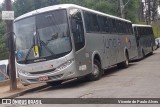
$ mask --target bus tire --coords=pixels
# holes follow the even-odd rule
[[[103,71],[102,73],[101,65],[99,61],[95,59],[94,62],[94,66],[93,64],[94,68],[94,69],[91,74],[88,75],[88,79],[91,81],[94,81],[99,80],[102,75]]]
[[[128,68],[129,64],[129,57],[127,51],[125,54],[125,61],[122,62],[117,64],[118,68]]]
[[[150,55],[153,55],[153,50],[154,52],[153,45],[151,51]]]
[[[24,86],[28,86],[28,84],[21,84]]]
[[[152,55],[153,55],[153,51],[149,54]]]
[[[142,50],[142,59],[146,58],[145,57],[145,53],[143,49]]]
[[[50,81],[52,82],[47,82],[47,85],[52,86],[60,85],[62,82],[63,81]]]

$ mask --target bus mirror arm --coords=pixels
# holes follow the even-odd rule
[[[12,35],[13,36],[14,51],[16,50],[16,36],[14,32],[9,32],[9,33],[7,33],[3,36],[8,38],[5,39],[6,41],[5,41],[5,45],[6,45],[8,51],[12,51],[10,50],[11,48],[10,48],[10,42],[9,42],[10,36]],[[11,34],[12,33],[12,34]]]

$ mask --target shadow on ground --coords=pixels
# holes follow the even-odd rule
[[[79,78],[79,79],[72,81],[62,84],[52,86],[46,85],[47,86],[43,88],[35,91],[33,92],[36,93],[45,91],[49,91],[53,90],[51,91],[61,89],[75,88],[84,86],[90,84],[91,82],[95,82],[94,81],[90,81],[84,77],[83,78]],[[102,78],[106,78],[111,76],[115,76],[117,75],[113,75],[117,72],[119,72],[123,71],[123,69],[119,69],[117,66],[113,66],[113,67],[108,68],[110,69],[105,70],[104,74]],[[133,63],[130,63],[129,67],[135,66],[137,64]]]

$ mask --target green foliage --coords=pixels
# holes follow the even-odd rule
[[[152,23],[153,30],[155,38],[156,38],[160,37],[160,25],[157,25],[157,23]]]
[[[0,60],[5,59],[9,56],[8,55],[7,49],[5,44],[5,40],[6,40],[4,36],[5,31],[4,28],[4,23],[0,18]]]
[[[125,10],[126,19],[130,20],[134,23],[136,23],[138,19],[138,12],[139,4],[139,0],[130,0],[130,2],[126,5]],[[127,1],[129,0],[125,0],[125,4]]]
[[[95,5],[95,10],[97,10],[108,14],[117,15],[116,13],[118,13],[114,11],[118,10],[113,8],[115,8],[113,3],[112,3],[105,1],[100,1],[102,2],[97,2]]]
[[[120,15],[119,0],[15,0],[14,4],[14,8],[16,17],[33,10],[48,6],[58,4],[62,4],[66,3],[71,4],[75,4],[86,7],[92,9],[96,10],[109,14],[117,16],[121,16]],[[125,6],[125,11],[126,19],[128,19],[134,22],[136,22],[138,16],[137,13],[139,0],[130,0],[130,1],[126,7]],[[129,0],[124,0],[124,5],[127,1]]]
[[[86,7],[92,9],[102,12],[114,15],[117,15],[118,5],[118,4],[117,0],[59,0],[59,3],[63,3],[61,4],[66,3],[70,3],[75,4]]]
[[[9,58],[8,57],[8,54],[7,49],[5,44],[5,40],[6,40],[4,36],[5,32],[4,24],[5,26],[4,21],[3,22],[1,18],[0,20],[0,60],[5,59]],[[0,14],[1,14],[2,8],[2,4],[0,7]],[[0,16],[1,16],[2,15],[0,15]]]
[[[114,15],[120,17],[120,13],[119,0],[59,0],[59,3],[71,3],[80,5],[86,7],[96,10],[109,14]],[[125,9],[125,13],[126,19],[133,21],[131,22],[136,22],[138,18],[137,19],[138,15],[137,13],[139,6],[139,0],[130,0],[130,2],[126,5],[124,9]],[[128,0],[124,0],[124,4],[128,2]]]
[[[58,3],[57,0],[15,0],[14,4],[13,2],[13,7],[15,12],[15,16],[17,17],[30,11],[44,7],[54,5]]]

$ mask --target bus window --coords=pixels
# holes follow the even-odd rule
[[[138,37],[138,33],[136,27],[134,27],[134,33],[136,37]]]
[[[133,34],[132,25],[133,24],[127,23],[127,27],[128,29],[127,33],[129,34]]]
[[[113,28],[113,33],[117,33],[116,28],[116,20],[114,19],[112,19],[112,23],[113,25],[112,30]]]
[[[121,32],[120,31],[119,24],[119,20],[116,21],[117,24],[116,25],[117,33]]]
[[[109,33],[110,31],[110,30],[109,27],[110,29],[108,18],[107,17],[103,17],[104,22],[105,32]]]
[[[100,29],[99,28],[97,17],[97,15],[89,12],[84,11],[84,17],[86,29],[87,32],[99,32]]]
[[[97,17],[99,26],[100,28],[100,32],[105,33],[106,31],[105,25],[105,21],[103,16],[98,15]]]
[[[113,26],[112,19],[110,18],[108,18],[109,30],[110,33],[113,33]]]
[[[75,50],[77,51],[84,47],[85,44],[84,35],[83,22],[82,21],[81,12],[77,9],[72,9],[70,10],[71,22],[72,30],[75,46]]]

